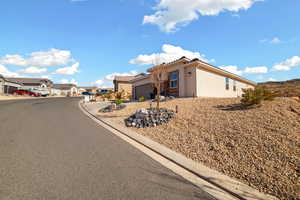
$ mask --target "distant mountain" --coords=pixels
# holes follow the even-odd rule
[[[300,98],[300,79],[291,79],[293,80],[281,81],[272,81],[260,83],[259,82],[258,86],[266,86],[267,88],[268,89],[273,91],[279,94],[279,96],[290,97],[295,96],[299,96]]]

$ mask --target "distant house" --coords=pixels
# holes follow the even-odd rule
[[[11,81],[4,77],[0,74],[0,94],[11,94],[12,91],[21,88],[21,84],[20,84],[16,82]]]
[[[114,84],[114,91],[116,92],[120,92],[125,91],[123,92],[130,93],[131,95],[132,91],[132,84],[133,83],[129,82],[135,78],[135,76],[116,76],[113,82]]]
[[[242,88],[254,88],[257,84],[254,82],[237,75],[214,66],[200,60],[196,59],[191,60],[185,57],[183,57],[175,61],[165,64],[165,63],[153,67],[147,70],[150,73],[156,70],[162,69],[166,72],[165,77],[167,77],[165,81],[161,87],[162,94],[167,96],[184,97],[240,97],[242,94]],[[150,88],[148,91],[150,92]]]
[[[86,92],[95,93],[93,94],[97,93],[97,90],[98,88],[94,86],[80,86],[78,87],[79,93]]]
[[[53,84],[51,90],[51,94],[54,95],[72,96],[77,96],[78,94],[78,89],[76,85],[74,84]]]
[[[152,81],[151,82],[150,74],[148,74],[142,73],[138,75],[133,79],[129,82],[132,84],[132,95],[133,99],[137,100],[142,97],[149,99],[154,98],[154,93],[155,93]]]
[[[52,81],[48,79],[38,78],[5,78],[9,81],[20,84],[22,89],[35,89],[50,90],[51,87],[53,83]]]

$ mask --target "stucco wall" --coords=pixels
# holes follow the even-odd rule
[[[196,88],[197,93],[197,97],[237,97],[242,95],[242,88],[253,88],[253,86],[243,83],[239,81],[236,81],[236,91],[233,90],[234,81],[231,79],[229,79],[229,90],[226,90],[226,87],[225,76],[223,76],[197,68],[196,70],[196,74],[197,90]]]
[[[132,93],[132,84],[128,83],[118,83],[118,92],[124,91],[128,93]]]
[[[197,93],[196,88],[196,67],[186,67],[185,70],[185,89],[184,96],[187,97],[192,97],[196,96]]]
[[[4,79],[0,78],[0,94],[3,94],[4,92]]]

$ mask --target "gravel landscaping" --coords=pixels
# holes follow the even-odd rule
[[[191,98],[187,99],[176,99],[161,103],[161,107],[174,110],[178,104],[178,112],[172,120],[165,124],[155,127],[139,129],[135,128],[130,128],[137,132],[150,138],[194,160],[198,161],[227,175],[237,179],[261,191],[278,197],[281,199],[299,199],[300,193],[300,182],[299,178],[300,172],[300,103],[293,99],[287,98],[277,98],[271,102],[265,102],[261,107],[250,109],[245,109],[239,105],[240,99]],[[138,109],[149,108],[149,102],[127,104],[127,108],[111,113],[99,113],[99,116],[109,119],[125,126],[124,120],[134,114]]]

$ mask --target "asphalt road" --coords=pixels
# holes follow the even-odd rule
[[[134,200],[153,199],[157,200],[164,199],[176,200],[191,199],[202,199],[209,200],[213,198],[192,184],[161,165],[113,134],[101,127],[82,113],[78,106],[79,99],[68,98],[60,99],[44,99],[9,101],[0,101],[0,200],[96,200],[109,199],[113,200],[122,199]]]

